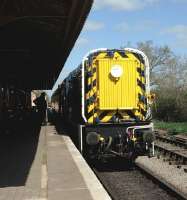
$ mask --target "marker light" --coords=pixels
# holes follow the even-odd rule
[[[120,78],[122,76],[123,72],[123,68],[119,65],[113,65],[111,69],[111,73],[112,77],[116,78]]]

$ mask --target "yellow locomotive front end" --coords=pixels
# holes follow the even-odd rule
[[[148,85],[149,79],[148,75],[146,73],[148,66],[146,66],[146,60],[143,60],[142,56],[137,53],[131,51],[131,49],[126,50],[119,50],[101,51],[94,54],[86,60],[84,62],[84,91],[85,111],[84,115],[86,120],[88,124],[103,123],[115,123],[133,121],[144,121],[148,120],[150,116],[149,109],[149,102],[148,98],[149,94],[149,89]]]
[[[150,106],[151,102],[149,84],[149,65],[148,60],[145,54],[139,50],[127,48],[129,49],[119,50],[114,49],[110,50],[106,49],[95,50],[84,57],[81,68],[82,72],[81,78],[82,82],[82,107],[81,105],[83,124],[80,133],[81,149],[88,155],[94,158],[109,157],[114,156],[127,157],[133,160],[139,155],[154,154],[154,142],[153,125],[151,122],[151,113]]]

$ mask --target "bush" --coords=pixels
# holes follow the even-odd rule
[[[167,122],[171,121],[172,122],[178,122],[187,121],[187,95],[183,92],[181,92],[180,97],[181,98],[176,98],[176,96],[173,91],[168,90],[167,92],[155,91],[157,97],[156,98],[155,102],[156,106],[153,107],[153,116],[155,119],[162,120]]]

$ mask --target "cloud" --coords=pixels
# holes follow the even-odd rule
[[[141,30],[147,30],[156,28],[159,24],[159,22],[158,21],[150,20],[143,20],[142,22],[138,24],[138,29]]]
[[[86,46],[89,42],[90,41],[86,38],[81,37],[77,39],[79,40],[76,41],[76,45],[79,46]]]
[[[84,30],[89,31],[96,31],[104,28],[104,23],[98,21],[88,20],[85,25]]]
[[[124,22],[117,24],[115,28],[117,31],[124,32],[136,31],[137,32],[147,31],[153,29],[157,26],[159,25],[159,23],[155,21],[147,20],[143,20],[145,21],[141,21],[141,23],[136,23],[132,25],[127,24],[129,23]]]
[[[173,3],[178,3],[176,4],[183,3],[187,3],[187,0],[172,0]]]
[[[171,35],[175,37],[176,41],[176,43],[178,46],[187,47],[187,25],[185,25],[179,24],[181,25],[176,25],[168,28],[162,31],[162,34],[169,35]]]
[[[183,36],[187,37],[186,35],[187,33],[187,25],[176,25],[172,27],[170,27],[168,28],[163,31],[163,33],[167,33],[174,34],[178,37],[181,38],[185,37]]]
[[[120,31],[121,32],[126,32],[130,31],[130,26],[127,24],[129,23],[123,22],[116,25],[116,30]]]
[[[143,9],[144,7],[149,6],[158,2],[160,0],[95,0],[94,7],[96,9],[102,9],[109,8],[113,10],[123,10],[130,11]]]

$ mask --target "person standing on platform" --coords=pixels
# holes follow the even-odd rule
[[[38,112],[39,119],[39,123],[42,124],[43,122],[46,123],[46,115],[47,103],[45,97],[46,94],[44,93],[46,92],[42,92],[40,96],[33,101],[35,104],[37,108]]]

